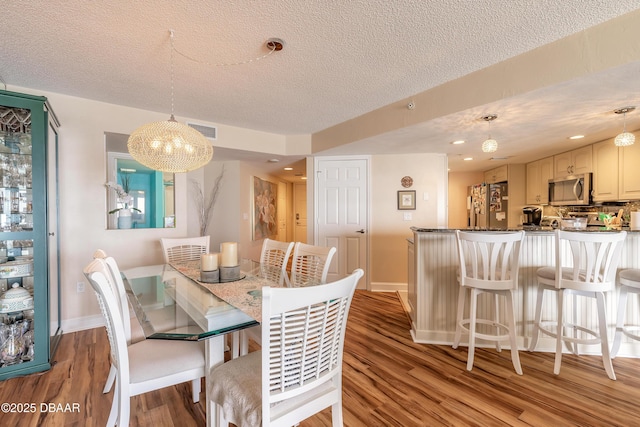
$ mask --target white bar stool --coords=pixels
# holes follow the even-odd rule
[[[540,332],[556,338],[556,351],[554,369],[554,374],[559,375],[562,356],[562,346],[564,342],[574,354],[578,354],[578,344],[600,344],[601,348],[604,368],[610,379],[616,379],[611,361],[608,344],[604,292],[615,290],[615,274],[626,232],[583,232],[555,230],[555,253],[556,263],[555,267],[544,267],[537,270],[538,289],[533,337],[528,351],[534,351]],[[596,299],[598,326],[597,330],[577,324],[576,295]],[[543,321],[541,317],[544,291],[555,291],[557,296],[557,321]],[[564,319],[564,298],[566,294],[573,295],[573,319],[570,323]],[[567,334],[565,330],[572,331],[572,335]]]
[[[626,311],[628,293],[640,294],[640,269],[626,269],[619,272],[619,277],[620,289],[617,314],[616,330],[611,355],[612,359],[616,357],[620,347],[623,335],[635,340],[640,340],[640,325],[625,325],[624,322]]]
[[[516,339],[515,304],[513,291],[517,289],[520,249],[524,236],[524,231],[512,232],[464,232],[457,229],[456,236],[460,267],[458,279],[460,284],[458,301],[456,329],[453,348],[458,348],[463,330],[469,334],[467,370],[472,370],[476,339],[480,339],[495,342],[497,352],[501,351],[500,342],[506,340],[510,342],[512,362],[517,373],[522,374]],[[483,293],[493,294],[494,319],[477,318],[477,299]],[[506,312],[506,325],[501,322],[499,315],[499,296],[503,296],[505,301],[504,308]],[[469,313],[468,318],[464,318],[465,305],[467,290],[470,290]],[[482,332],[476,330],[480,324]]]

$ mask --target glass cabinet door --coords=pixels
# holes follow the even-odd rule
[[[48,117],[45,107],[46,98],[0,91],[0,379],[50,369],[50,324],[47,233],[46,149],[47,145]]]

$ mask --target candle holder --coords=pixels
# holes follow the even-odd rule
[[[220,281],[220,271],[221,270],[218,269],[211,271],[201,271],[200,276],[200,281],[206,283],[219,283]]]
[[[220,282],[234,281],[240,279],[240,266],[239,265],[235,266],[220,266],[220,274],[219,278]]]

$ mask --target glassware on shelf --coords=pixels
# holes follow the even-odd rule
[[[8,338],[5,341],[0,348],[0,363],[6,365],[10,365],[22,362],[22,357],[25,351],[24,342],[22,338],[21,329],[19,324],[16,323],[9,325],[10,330]]]

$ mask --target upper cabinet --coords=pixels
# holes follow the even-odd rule
[[[505,165],[489,170],[484,173],[484,179],[487,184],[489,184],[508,181],[508,165]]]
[[[634,145],[619,148],[618,151],[619,156],[618,158],[619,170],[618,174],[619,178],[619,200],[635,200],[640,199],[640,145],[637,141]]]
[[[619,167],[619,159],[618,147],[614,145],[610,139],[593,145],[593,191],[592,196],[594,202],[615,201],[619,200],[619,181],[618,177]]]
[[[526,204],[548,204],[548,194],[549,180],[553,178],[554,174],[554,157],[549,157],[526,164]]]
[[[564,177],[568,175],[572,175],[592,172],[592,146],[591,145],[563,153],[554,156],[554,177],[559,178]]]
[[[625,147],[616,147],[611,139],[593,145],[593,198],[594,202],[634,200],[640,199],[640,159],[640,145],[636,144]]]

